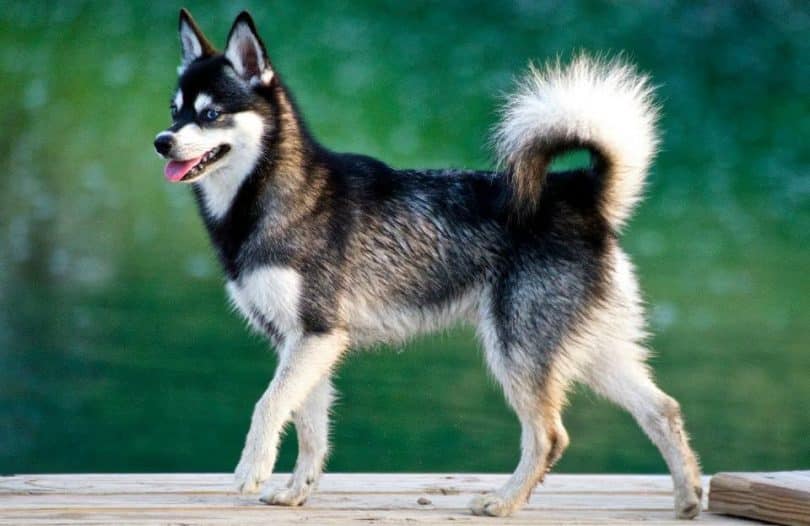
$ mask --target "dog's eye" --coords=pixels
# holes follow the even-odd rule
[[[170,110],[171,116],[173,119],[176,118],[178,111],[178,109],[176,105],[175,104],[171,104],[170,106]]]
[[[201,115],[201,119],[206,122],[211,122],[215,120],[220,116],[220,112],[214,109],[209,108],[203,111]]]

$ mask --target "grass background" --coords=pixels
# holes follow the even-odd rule
[[[527,64],[580,50],[624,52],[654,77],[664,109],[663,148],[651,175],[648,197],[622,241],[636,262],[649,305],[657,375],[663,388],[679,399],[706,471],[806,468],[810,465],[810,282],[810,150],[810,10],[806,2],[522,2],[244,2],[254,14],[277,70],[293,90],[315,135],[332,148],[368,153],[399,167],[490,167],[492,158],[485,145],[500,95]],[[188,190],[165,183],[150,143],[166,124],[178,57],[176,2],[4,2],[0,13],[0,472],[121,471],[223,471],[235,466],[254,403],[272,375],[275,358],[226,306],[221,277]],[[333,471],[510,471],[517,460],[519,427],[486,373],[471,331],[460,329],[417,340],[403,348],[355,354],[341,368],[336,382],[343,396],[335,411]],[[666,466],[630,417],[584,391],[576,393],[565,418],[573,443],[557,470],[565,472],[663,472]],[[221,44],[238,9],[226,1],[188,4],[209,37]],[[292,468],[295,446],[293,432],[283,447],[278,470]]]

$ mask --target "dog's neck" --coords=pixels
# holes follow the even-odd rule
[[[250,233],[255,231],[259,220],[263,223],[260,230],[271,235],[275,232],[282,235],[289,226],[298,222],[315,208],[326,184],[326,172],[316,160],[321,149],[309,135],[292,101],[280,83],[268,90],[267,98],[271,102],[272,112],[257,121],[256,125],[263,127],[262,137],[251,157],[246,151],[237,152],[250,162],[239,162],[237,156],[225,167],[193,184],[198,207],[214,244],[227,271]],[[250,150],[254,145],[246,145],[244,150]]]
[[[260,159],[257,166],[258,176],[262,181],[261,188],[256,188],[256,197],[261,199],[270,228],[279,229],[311,212],[325,184],[325,171],[319,167],[318,159],[321,148],[309,134],[291,97],[280,81],[275,86],[271,96],[275,114],[273,120],[274,129],[270,131],[266,146],[266,155],[264,159]]]

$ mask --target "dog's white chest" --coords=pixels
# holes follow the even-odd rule
[[[270,266],[253,270],[227,283],[226,288],[233,303],[252,325],[256,329],[262,332],[276,332],[280,335],[292,334],[300,329],[298,312],[301,284],[301,275],[290,267]]]

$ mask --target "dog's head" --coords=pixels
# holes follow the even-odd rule
[[[230,31],[224,53],[215,50],[187,11],[180,11],[179,30],[182,53],[178,84],[170,102],[172,125],[157,135],[153,144],[158,154],[168,160],[164,174],[169,181],[190,183],[214,174],[224,177],[244,176],[251,170],[260,156],[268,119],[271,112],[268,94],[276,80],[264,46],[248,13],[243,11],[236,19]]]

